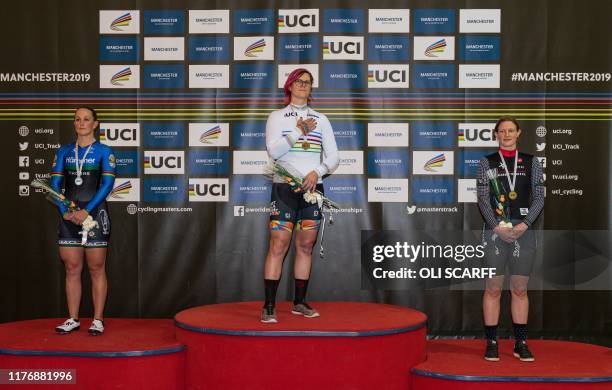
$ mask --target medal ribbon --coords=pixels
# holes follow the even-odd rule
[[[518,163],[518,150],[516,150],[513,171],[513,176],[511,181],[510,178],[510,173],[506,164],[504,157],[501,152],[502,151],[498,151],[498,153],[501,159],[501,163],[507,176],[507,180],[510,188],[510,192],[514,192],[515,187],[516,183],[516,175]]]
[[[78,151],[79,145],[78,147],[78,142],[75,142],[75,150],[74,148],[76,162],[75,162],[77,174],[77,178],[81,178],[82,174],[82,170],[84,165],[85,159],[91,148],[93,144],[93,143],[89,145],[89,146],[86,150],[83,157],[79,163],[78,155]]]

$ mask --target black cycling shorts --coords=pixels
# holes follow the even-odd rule
[[[302,191],[298,192],[291,191],[289,184],[281,183],[273,183],[272,189],[270,209],[270,230],[282,230],[291,232],[297,223],[296,230],[318,230],[321,218],[321,210],[317,204],[308,203],[304,200]],[[317,184],[316,189],[323,194],[323,184]]]
[[[493,233],[492,229],[484,231],[485,237],[485,255],[488,266],[496,269],[496,275],[513,275],[530,276],[532,271],[536,253],[536,243],[535,232],[529,227],[518,240],[519,247],[518,250],[518,256],[515,256],[516,247],[514,243],[508,243],[497,237],[494,242],[492,239]]]
[[[98,226],[89,231],[87,241],[84,246],[81,244],[82,240],[80,232],[82,227],[64,219],[60,219],[58,231],[58,245],[65,247],[80,247],[82,246],[86,248],[107,247],[110,234],[110,220],[105,205],[100,205],[92,211],[91,216],[97,221]]]

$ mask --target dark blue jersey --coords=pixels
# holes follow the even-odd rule
[[[61,193],[63,187],[66,198],[78,204],[80,208],[86,209],[89,213],[104,202],[113,187],[115,176],[115,158],[111,148],[96,141],[92,145],[84,160],[81,177],[83,181],[81,185],[74,183],[77,176],[77,161],[75,157],[75,150],[76,142],[64,145],[57,151],[51,172],[51,185],[53,189]],[[78,158],[79,164],[83,159],[88,147],[78,147]],[[58,205],[60,213],[64,214],[67,210],[66,206]]]

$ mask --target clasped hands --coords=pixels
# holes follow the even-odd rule
[[[82,210],[74,211],[69,211],[63,214],[63,219],[71,222],[77,225],[82,225],[85,220],[89,215],[89,213],[84,209],[80,209]]]
[[[494,231],[504,242],[511,243],[517,240],[528,228],[527,224],[522,222],[511,228],[499,226],[494,227]]]

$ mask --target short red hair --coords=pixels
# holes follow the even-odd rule
[[[297,80],[305,73],[309,75],[311,82],[314,82],[314,78],[311,73],[311,72],[304,68],[297,68],[291,72],[288,76],[286,81],[284,85],[284,93],[285,95],[284,100],[284,104],[287,105],[291,102],[291,95],[290,86]],[[309,103],[311,99],[309,95],[308,101]]]

